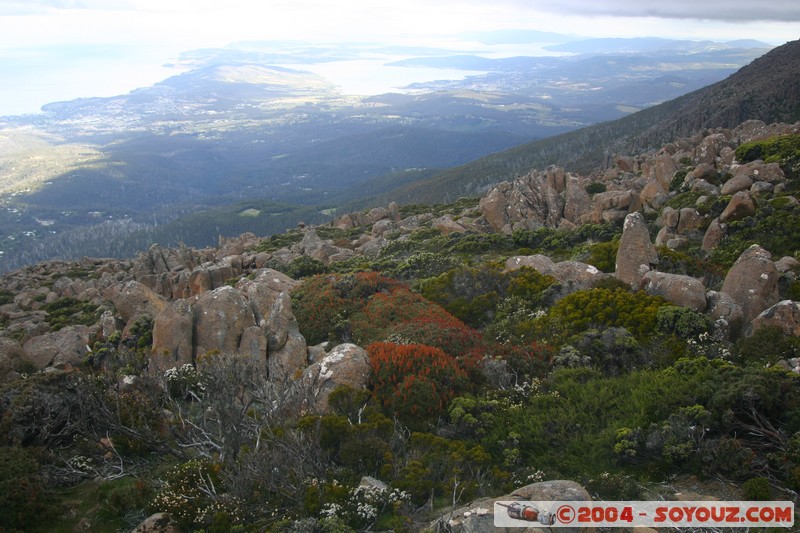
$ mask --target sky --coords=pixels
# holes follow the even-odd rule
[[[330,43],[352,41],[474,48],[475,43],[464,43],[459,33],[505,29],[530,29],[597,37],[658,37],[703,40],[756,39],[775,45],[800,38],[800,0],[558,0],[417,0],[0,0],[0,116],[36,112],[44,103],[81,97],[121,95],[135,88],[150,85],[175,73],[163,67],[184,51],[200,48],[221,47],[243,40],[301,40]]]

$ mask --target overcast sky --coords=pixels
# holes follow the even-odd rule
[[[169,74],[159,68],[182,51],[204,47],[220,47],[235,41],[265,39],[293,39],[323,41],[387,41],[400,44],[432,44],[452,42],[458,32],[506,29],[532,29],[597,37],[626,37],[649,36],[703,40],[757,39],[776,45],[800,38],[800,0],[479,0],[0,0],[0,75],[3,81],[0,97],[8,103],[0,109],[0,114],[9,114],[9,101],[20,112],[30,112],[35,98],[51,98],[52,92],[61,90],[65,98],[113,94],[150,84]],[[129,64],[125,71],[108,65]],[[83,94],[94,87],[94,93]]]

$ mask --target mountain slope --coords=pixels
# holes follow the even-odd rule
[[[391,191],[382,197],[403,203],[448,201],[460,196],[477,194],[489,184],[513,178],[534,168],[542,168],[557,163],[572,171],[588,172],[605,164],[612,153],[629,154],[655,148],[677,137],[688,136],[709,127],[731,128],[746,120],[757,119],[766,122],[794,122],[800,119],[800,39],[774,49],[722,81],[678,98],[610,122],[603,123],[487,156],[465,165],[448,170],[428,180],[417,182]]]

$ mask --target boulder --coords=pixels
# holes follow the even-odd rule
[[[698,229],[703,225],[704,217],[700,215],[697,209],[688,207],[686,207],[679,210],[679,220],[676,229],[677,234],[684,235]]]
[[[263,364],[264,369],[266,369],[266,358],[268,342],[264,329],[258,326],[250,326],[243,331],[238,351],[240,354],[245,355]]]
[[[770,327],[778,328],[785,334],[800,337],[800,304],[790,300],[784,300],[774,305],[760,313],[752,322],[745,334],[750,335],[756,331],[763,328]]]
[[[789,256],[785,256],[775,262],[776,269],[781,273],[784,273],[800,269],[800,261],[793,257]]]
[[[166,307],[167,301],[161,296],[138,281],[129,281],[123,284],[114,286],[107,290],[105,296],[111,300],[122,319],[125,324],[130,324],[141,316],[146,314],[154,317]]]
[[[754,181],[766,182],[774,184],[780,183],[786,180],[785,174],[778,163],[765,163],[761,160],[756,160],[740,166],[739,166],[734,175],[734,179],[742,177],[747,177]]]
[[[757,196],[772,193],[775,189],[775,185],[771,183],[767,182],[755,182],[749,189],[751,196]]]
[[[282,292],[275,301],[266,324],[267,338],[267,365],[270,378],[279,381],[285,381],[299,377],[298,373],[307,365],[307,346],[304,338],[300,333],[297,321],[292,311],[290,296],[288,292]]]
[[[439,531],[444,530],[454,533],[543,533],[552,529],[534,522],[528,528],[512,527],[495,527],[495,502],[532,501],[579,501],[588,502],[592,501],[591,495],[578,483],[566,480],[554,480],[531,484],[516,490],[509,494],[496,498],[486,498],[471,502],[468,506],[462,507],[454,510],[441,517],[428,528],[432,531]],[[590,530],[578,528],[565,528],[559,527],[558,530],[567,533]]]
[[[748,191],[740,191],[733,195],[733,196],[719,218],[720,222],[727,222],[739,220],[746,217],[754,214],[756,209],[751,197]]]
[[[752,178],[745,174],[738,174],[726,182],[725,182],[721,189],[721,195],[731,195],[740,191],[749,190],[754,183]]]
[[[432,227],[438,230],[445,235],[453,233],[463,233],[467,230],[462,225],[455,221],[448,215],[445,215],[432,221]]]
[[[371,370],[369,359],[366,350],[354,344],[342,344],[337,346],[318,361],[307,367],[303,373],[303,381],[310,386],[313,397],[309,399],[309,409],[316,413],[328,413],[328,397],[338,386],[343,385],[359,390],[366,388]]]
[[[701,250],[708,252],[715,248],[727,234],[727,225],[720,222],[719,218],[715,218],[710,223],[704,235],[701,246]]]
[[[779,301],[779,295],[778,286],[779,274],[771,258],[770,253],[757,245],[753,245],[743,252],[728,272],[722,285],[721,292],[729,295],[742,309],[744,325],[748,324],[763,311]]]
[[[695,150],[694,157],[695,161],[699,164],[715,165],[717,157],[719,156],[723,148],[730,146],[730,140],[722,133],[715,133],[704,138]]]
[[[542,254],[537,254],[530,256],[513,256],[506,260],[505,267],[507,271],[511,271],[516,270],[524,266],[532,268],[543,274],[549,273],[552,269],[555,263],[549,257]]]
[[[43,369],[49,366],[61,367],[67,365],[76,365],[82,362],[84,358],[88,353],[90,340],[99,328],[80,325],[64,327],[60,330],[35,337],[27,341],[23,347],[25,354],[24,358],[30,362],[38,369]]]
[[[172,302],[155,317],[153,328],[153,342],[151,362],[154,370],[160,373],[175,367],[179,368],[185,364],[192,364],[194,352],[193,345],[193,310],[189,302],[185,300],[177,300]]]
[[[157,513],[152,515],[139,524],[131,533],[180,533],[182,530],[168,513]]]
[[[256,324],[252,309],[241,293],[232,287],[224,286],[212,291],[206,292],[199,296],[193,308],[193,322],[194,358],[214,350],[226,353],[235,353],[239,348],[242,335],[245,329]]]
[[[642,213],[636,212],[626,216],[616,260],[615,277],[637,290],[640,286],[644,273],[650,270],[651,266],[658,262],[657,252],[651,240]]]
[[[706,308],[706,289],[701,281],[689,276],[653,271],[649,271],[643,276],[644,290],[651,295],[660,296],[676,305],[697,311],[702,313]]]
[[[738,337],[742,329],[743,321],[743,314],[741,306],[734,301],[732,297],[724,293],[713,291],[708,291],[706,295],[707,307],[706,314],[713,319],[726,338],[733,338]]]

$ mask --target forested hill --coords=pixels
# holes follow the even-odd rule
[[[524,174],[533,169],[558,164],[570,171],[586,173],[605,166],[611,154],[635,154],[656,148],[676,138],[693,135],[712,125],[716,127],[731,128],[746,120],[755,119],[767,122],[795,122],[800,120],[800,39],[776,48],[722,81],[678,98],[613,121],[603,123],[517,147],[481,158],[471,163],[448,170],[427,180],[407,185],[385,194],[383,198],[405,203],[430,203],[453,200],[460,196],[480,194],[488,185]]]

